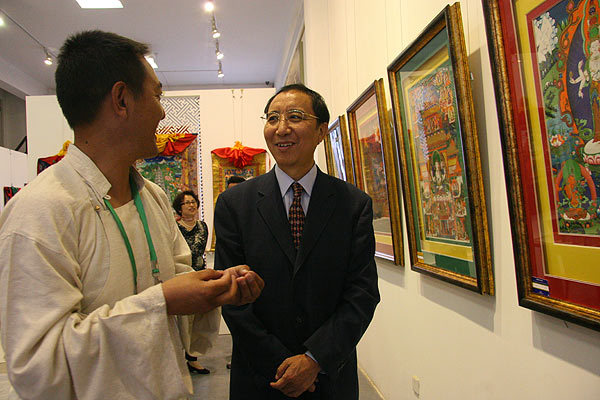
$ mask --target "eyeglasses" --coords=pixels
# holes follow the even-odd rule
[[[278,125],[281,120],[285,120],[291,125],[295,125],[300,124],[303,120],[312,119],[319,119],[319,117],[305,112],[301,110],[294,109],[286,111],[282,114],[276,111],[269,112],[260,118],[265,120],[266,125],[274,126]]]
[[[194,200],[190,201],[185,201],[180,204],[184,205],[197,205],[196,201]]]

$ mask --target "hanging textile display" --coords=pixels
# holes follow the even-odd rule
[[[162,153],[155,157],[139,161],[136,166],[139,172],[146,178],[160,186],[165,192],[172,202],[178,192],[186,190],[192,190],[197,193],[197,153],[196,142],[192,141],[187,143],[181,152],[174,154],[164,154]],[[197,135],[186,135],[186,140],[190,138],[196,139]]]
[[[213,178],[213,199],[215,203],[218,196],[225,189],[227,179],[232,176],[241,176],[247,179],[266,173],[266,150],[247,147],[242,145],[238,140],[233,147],[221,148],[215,149],[211,151]]]
[[[210,153],[214,154],[220,158],[228,160],[234,166],[239,169],[242,169],[253,162],[254,156],[266,152],[266,150],[247,147],[242,145],[240,141],[236,141],[233,147],[230,147],[215,149]]]
[[[181,133],[156,133],[157,142],[157,146],[159,151],[159,156],[169,156],[178,154],[184,151],[196,138],[197,134]]]
[[[47,157],[39,158],[37,162],[37,173],[38,175],[43,171],[52,165],[55,164],[63,158],[66,154],[68,148],[72,141],[67,140],[63,145],[61,150],[55,155]]]
[[[240,141],[236,141],[233,147],[219,148],[211,151],[213,183],[213,205],[215,205],[218,197],[226,188],[226,182],[229,177],[234,176],[239,176],[248,179],[264,174],[266,171],[266,150],[243,146]],[[211,251],[214,251],[215,237],[213,233],[212,238]]]
[[[203,219],[203,209],[201,171],[200,110],[199,96],[182,96],[180,97],[162,97],[161,102],[167,116],[159,124],[157,128],[156,139],[159,155],[155,157],[138,161],[136,168],[146,178],[157,184],[164,190],[171,202],[180,191],[191,190],[198,194],[200,201],[199,217]]]

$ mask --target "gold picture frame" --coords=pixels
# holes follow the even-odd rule
[[[354,174],[354,169],[350,144],[349,135],[347,127],[345,115],[341,115],[328,126],[328,133],[324,141],[328,174],[353,184],[355,183]]]
[[[374,227],[376,242],[376,256],[392,261],[397,265],[404,265],[403,243],[400,211],[397,162],[395,158],[396,150],[386,105],[383,78],[373,82],[355,101],[347,110],[349,130],[350,134],[356,186],[365,191],[373,199]]]
[[[521,306],[600,331],[600,274],[596,265],[600,249],[600,206],[597,194],[600,190],[599,139],[597,81],[597,44],[598,14],[594,2],[484,0],[483,4],[502,143],[519,301]],[[549,29],[541,32],[542,26]]]
[[[412,269],[482,294],[494,295],[494,284],[489,242],[486,206],[470,82],[470,75],[464,41],[459,3],[446,7],[425,29],[388,67],[388,72],[400,158],[411,262]]]

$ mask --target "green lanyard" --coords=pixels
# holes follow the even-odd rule
[[[159,278],[160,271],[159,270],[156,253],[153,244],[149,228],[145,211],[138,191],[132,178],[130,176],[130,183],[131,191],[137,211],[143,225],[148,245],[150,256],[152,271],[152,275],[157,283],[161,282]],[[130,260],[133,274],[134,286],[135,293],[137,294],[137,271],[135,259],[130,241],[129,240],[121,220],[108,200],[104,198],[104,203],[111,213],[117,225],[125,243]]]

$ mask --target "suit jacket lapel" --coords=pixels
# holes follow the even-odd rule
[[[328,222],[335,208],[336,202],[336,192],[333,190],[332,185],[328,185],[328,177],[318,169],[317,175],[310,199],[309,207],[305,222],[302,240],[294,266],[293,274],[295,275],[306,259],[308,255],[317,242],[324,228]]]
[[[291,265],[294,265],[296,258],[296,250],[293,243],[290,225],[287,218],[277,180],[275,174],[274,169],[272,169],[258,190],[259,198],[257,202],[257,207],[258,211],[278,243],[288,258]]]

